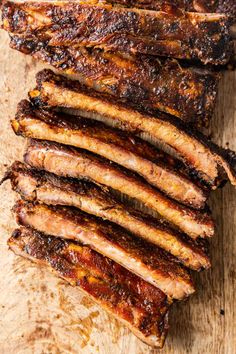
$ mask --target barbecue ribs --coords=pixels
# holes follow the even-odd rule
[[[85,246],[80,244],[45,235],[29,229],[22,228],[14,231],[8,242],[10,249],[16,254],[27,258],[35,262],[40,265],[46,266],[72,285],[76,286],[92,298],[97,303],[123,323],[138,337],[146,343],[153,346],[162,347],[164,343],[168,327],[168,311],[172,302],[162,292],[116,263]]]
[[[170,197],[182,203],[197,209],[204,208],[207,195],[206,191],[199,187],[184,175],[185,171],[183,167],[181,172],[181,164],[169,155],[155,148],[150,144],[130,134],[111,128],[100,122],[90,119],[52,112],[39,110],[32,107],[28,101],[24,100],[19,103],[16,117],[12,122],[12,126],[16,134],[37,139],[54,141],[60,143],[73,146],[93,152],[141,175],[146,181],[159,189]]]
[[[163,111],[179,118],[187,122],[191,122],[198,126],[207,126],[212,114],[216,97],[220,74],[205,68],[199,68],[187,66],[173,59],[164,59],[147,56],[138,55],[129,57],[116,53],[106,52],[99,50],[84,48],[59,47],[51,46],[32,35],[27,37],[25,36],[12,36],[10,44],[11,47],[26,54],[30,54],[36,59],[42,60],[67,74],[74,74],[79,80],[97,91],[107,93],[115,97],[134,102],[136,104],[145,108]]]
[[[235,21],[236,15],[236,4],[235,0],[107,0],[107,2],[113,4],[113,5],[118,4],[129,7],[133,7],[150,10],[159,11],[163,9],[168,6],[174,6],[183,10],[192,12],[215,13],[215,12],[220,13],[225,13],[229,16]]]
[[[64,46],[77,48],[81,46],[92,47],[108,50],[117,50],[123,52],[138,53],[188,59],[197,59],[204,63],[219,64],[226,64],[230,58],[233,48],[232,42],[229,33],[229,20],[224,14],[206,14],[186,12],[176,8],[167,6],[161,11],[154,11],[116,7],[104,2],[99,4],[81,1],[49,1],[26,1],[22,2],[6,1],[2,4],[3,22],[3,27],[12,34],[36,33],[42,40],[49,40],[49,44],[55,46]]]
[[[37,86],[36,90],[31,91],[29,95],[35,104],[43,104],[47,106],[75,109],[82,115],[86,117],[99,117],[108,119],[112,122],[121,125],[124,129],[138,133],[143,132],[150,134],[151,137],[160,141],[175,150],[178,155],[184,160],[188,167],[194,168],[193,174],[197,176],[208,184],[214,189],[218,183],[218,179],[222,180],[222,172],[225,172],[233,185],[236,185],[236,157],[235,153],[229,150],[222,149],[194,129],[171,116],[162,114],[149,114],[140,110],[135,109],[130,105],[122,103],[118,100],[114,103],[110,96],[99,94],[94,91],[83,86],[77,81],[73,81],[65,78],[59,75],[55,75],[51,70],[43,70],[37,74]]]
[[[44,203],[48,205],[60,205],[76,207],[89,214],[97,216],[115,223],[128,230],[132,233],[160,247],[179,259],[182,264],[192,269],[197,270],[210,267],[210,262],[206,253],[207,251],[202,241],[194,242],[185,235],[181,234],[167,226],[162,222],[152,217],[136,211],[130,207],[123,204],[111,195],[107,189],[87,181],[61,178],[45,172],[27,168],[27,166],[19,162],[15,162],[8,170],[4,179],[10,178],[12,187],[16,191],[25,199],[29,201]]]
[[[64,177],[85,178],[97,183],[104,185],[137,200],[158,213],[164,218],[175,225],[181,230],[193,238],[202,237],[211,237],[214,233],[214,228],[212,218],[206,210],[201,211],[192,209],[182,205],[168,198],[141,179],[129,171],[114,164],[107,160],[98,157],[85,151],[49,142],[32,140],[27,147],[24,158],[25,162],[31,166],[39,169],[43,169],[47,171]]]
[[[57,206],[48,206],[41,204],[18,201],[14,208],[17,220],[20,225],[33,228],[40,232],[46,233],[56,237],[79,241],[107,257],[115,261],[153,285],[159,288],[170,297],[177,299],[181,299],[189,295],[195,291],[190,277],[188,273],[182,266],[175,262],[173,257],[164,251],[145,241],[135,237],[116,225],[89,215],[77,209]]]

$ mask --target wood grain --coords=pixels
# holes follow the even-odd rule
[[[151,349],[137,339],[124,327],[85,297],[76,289],[66,285],[54,276],[23,259],[15,256],[7,249],[6,242],[15,225],[11,209],[17,197],[10,189],[9,183],[5,183],[0,190],[0,231],[1,235],[0,246],[1,255],[0,260],[0,354],[63,353],[135,354],[158,353],[160,351]],[[161,354],[203,354],[234,354],[236,349],[235,316],[235,260],[236,240],[235,236],[236,214],[236,191],[228,184],[223,190],[219,190],[212,195],[211,204],[217,227],[216,235],[211,243],[212,270],[195,275],[198,292],[186,302],[177,304],[171,314],[170,323],[171,327],[165,347]],[[24,143],[23,139],[14,136],[9,124],[9,119],[14,115],[18,101],[26,96],[29,89],[34,87],[34,74],[44,66],[27,57],[8,48],[8,36],[1,30],[0,35],[0,119],[1,123],[0,144],[0,174],[3,175],[5,168],[16,159],[21,159]],[[236,120],[236,73],[227,71],[222,79],[216,110],[211,129],[212,139],[222,145],[236,150],[235,128]]]

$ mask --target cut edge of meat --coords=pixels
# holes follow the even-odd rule
[[[87,179],[99,184],[105,185],[113,190],[128,196],[134,200],[137,200],[144,205],[150,210],[154,211],[194,239],[198,237],[212,237],[214,234],[214,223],[209,209],[201,210],[196,210],[180,204],[170,199],[146,183],[136,175],[110,161],[83,150],[52,142],[31,139],[28,143],[24,156],[25,163],[39,169],[43,169],[62,177],[83,178]]]
[[[59,237],[78,241],[88,245],[96,251],[113,260],[158,288],[170,297],[176,299],[182,299],[192,294],[195,290],[192,281],[188,272],[183,266],[174,261],[174,257],[150,243],[144,241],[133,236],[118,226],[102,220],[71,207],[51,206],[19,200],[13,208],[18,224],[35,229],[40,232],[46,233],[55,237]]]
[[[161,113],[157,115],[152,112],[146,113],[136,107],[136,109],[130,104],[124,103],[118,100],[114,104],[112,99],[109,95],[99,94],[90,89],[84,87],[76,81],[70,80],[60,75],[56,75],[52,70],[44,69],[37,74],[37,88],[29,93],[30,99],[37,105],[42,105],[65,108],[72,108],[77,110],[83,115],[94,118],[95,113],[119,123],[123,129],[135,132],[146,132],[173,148],[185,161],[188,167],[193,169],[193,174],[213,187],[218,184],[217,181],[222,178],[223,171],[227,175],[231,183],[236,186],[236,155],[233,151],[219,147],[205,136],[190,126],[171,116]],[[181,138],[181,144],[168,140],[164,131],[160,131],[160,123],[172,137],[177,133]],[[188,148],[183,145],[183,141],[187,144]],[[193,148],[196,145],[200,151]]]
[[[3,180],[10,179],[13,190],[19,193],[24,200],[31,201],[35,201],[49,205],[57,205],[72,206],[78,208],[87,213],[91,214],[119,225],[135,235],[144,239],[152,243],[170,253],[178,259],[183,265],[194,270],[199,270],[210,267],[210,262],[206,242],[198,240],[194,241],[186,235],[180,233],[172,229],[162,221],[145,214],[138,212],[130,207],[126,206],[115,198],[111,194],[107,189],[84,180],[78,181],[70,179],[59,178],[55,175],[46,172],[33,169],[18,161],[16,161],[7,171]]]
[[[77,116],[77,117],[33,108],[28,101],[24,100],[18,104],[16,117],[11,121],[14,132],[25,137],[43,140],[48,140],[72,146],[90,151],[114,162],[138,174],[142,177],[149,183],[160,190],[165,194],[176,201],[196,209],[200,209],[204,208],[209,191],[199,186],[191,180],[186,174],[185,168],[181,166],[181,162],[177,160],[143,140],[135,136],[110,127],[101,122]]]

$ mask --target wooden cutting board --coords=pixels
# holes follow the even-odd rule
[[[10,185],[7,181],[0,189],[0,253],[0,354],[28,354],[35,353],[56,354],[75,353],[124,354],[159,353],[138,340],[125,328],[76,289],[69,286],[43,269],[11,253],[6,244],[8,238],[15,227],[15,223],[11,209],[18,196],[10,190]],[[214,192],[211,198],[211,204],[217,227],[216,235],[211,243],[212,269],[195,276],[198,292],[184,303],[176,304],[170,315],[170,331],[162,354],[182,354],[186,353],[197,354],[232,354],[236,352],[235,313],[235,262],[236,240],[235,234],[236,216],[236,190],[228,184],[224,189]],[[0,118],[1,125],[0,138],[0,176],[2,176],[6,167],[16,159],[22,159],[24,140],[14,135],[10,127],[9,120],[14,115],[18,101],[26,97],[29,89],[34,87],[34,77],[36,72],[44,67],[30,58],[8,48],[8,35],[1,30],[0,35]],[[212,126],[212,139],[221,145],[236,150],[236,72],[226,72],[222,81],[215,115]]]

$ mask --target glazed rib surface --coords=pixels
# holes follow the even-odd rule
[[[149,185],[137,176],[113,163],[90,153],[77,149],[53,143],[32,140],[28,146],[24,158],[25,162],[33,167],[51,172],[64,177],[85,178],[97,183],[107,186],[141,202],[186,233],[192,238],[203,237],[211,237],[214,233],[214,228],[212,219],[208,212],[195,210],[182,205],[166,197],[160,192]]]
[[[197,12],[210,13],[225,13],[230,16],[235,18],[236,12],[236,4],[234,0],[170,0],[112,0],[107,0],[108,3],[116,4],[120,4],[124,6],[131,7],[160,11],[167,6],[171,7],[174,6],[183,10],[192,12],[193,11]]]
[[[123,322],[136,336],[146,343],[153,346],[162,347],[164,343],[168,327],[168,313],[171,303],[164,294],[159,290],[111,260],[94,251],[88,247],[71,241],[67,241],[39,233],[30,229],[22,228],[14,231],[11,238],[7,241],[11,250],[18,255],[25,257],[41,265],[44,265],[71,284],[77,286],[106,310],[113,314],[117,318]]]
[[[12,126],[16,134],[36,139],[53,141],[64,144],[73,146],[93,152],[141,175],[146,181],[166,194],[170,197],[184,204],[198,209],[204,207],[207,194],[203,189],[199,187],[183,174],[181,170],[181,164],[169,155],[155,148],[148,143],[130,134],[109,127],[102,123],[97,121],[69,115],[35,109],[26,101],[22,101],[18,106],[16,117],[12,122]]]
[[[5,1],[2,6],[3,18],[3,27],[13,34],[36,33],[43,39],[48,40],[50,45],[76,47],[83,46],[134,53],[138,53],[163,56],[168,56],[185,59],[198,59],[204,63],[219,64],[226,64],[232,52],[232,45],[229,33],[229,25],[227,17],[223,14],[207,14],[185,12],[179,9],[165,7],[164,11],[154,11],[116,7],[106,3],[94,4],[87,2],[54,1],[46,2],[29,1],[21,2]]]
[[[94,217],[74,208],[54,206],[48,206],[41,204],[18,201],[14,208],[18,224],[29,227],[56,237],[79,241],[86,245],[88,245],[98,252],[120,264],[153,285],[159,288],[170,297],[177,299],[181,299],[189,295],[194,292],[194,288],[188,272],[181,266],[175,262],[169,254],[149,243],[135,237],[116,225]]]
[[[76,207],[89,214],[92,214],[115,223],[128,230],[132,233],[160,247],[179,259],[182,264],[194,270],[198,270],[210,267],[210,262],[203,244],[191,241],[188,237],[169,228],[164,223],[144,214],[139,213],[130,207],[126,206],[113,197],[109,191],[99,186],[87,181],[78,181],[70,179],[59,178],[54,175],[45,172],[27,168],[27,166],[19,162],[15,162],[10,168],[6,174],[5,179],[10,178],[13,190],[17,191],[23,198],[29,201],[36,201],[50,205],[63,205]]]
[[[173,115],[187,122],[192,122],[198,126],[207,126],[212,114],[217,92],[219,78],[219,74],[213,72],[207,69],[190,67],[184,66],[177,61],[172,59],[164,59],[145,56],[132,56],[129,58],[120,54],[85,48],[57,47],[48,45],[47,42],[43,42],[34,36],[24,36],[11,36],[11,47],[26,54],[31,54],[34,58],[42,60],[67,74],[73,74],[88,86],[100,92],[104,92],[116,97],[131,101],[146,108],[156,109]]]
[[[92,90],[82,86],[78,82],[66,79],[59,75],[55,75],[51,70],[43,70],[37,74],[37,89],[30,92],[31,99],[36,103],[43,104],[54,107],[70,108],[78,110],[81,115],[91,117],[99,117],[108,119],[118,124],[122,125],[123,129],[131,131],[148,133],[152,137],[156,139],[175,150],[178,155],[183,158],[186,164],[194,169],[197,176],[214,188],[222,177],[222,172],[225,172],[233,185],[236,185],[236,160],[235,153],[229,150],[222,149],[204,136],[186,124],[182,124],[179,120],[173,117],[159,113],[160,114],[145,113],[117,100],[116,103],[112,102],[112,98],[106,95],[99,94]]]

